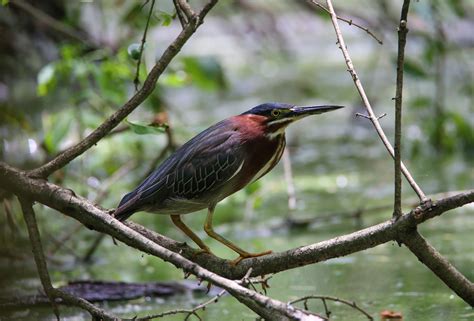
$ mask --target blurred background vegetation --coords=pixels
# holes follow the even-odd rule
[[[289,129],[288,140],[297,195],[297,208],[289,212],[282,165],[258,182],[220,203],[216,213],[217,230],[249,249],[278,251],[327,239],[390,218],[390,208],[371,212],[363,210],[391,204],[393,189],[393,164],[368,121],[353,115],[364,110],[346,68],[327,14],[303,1],[238,1],[221,1],[161,77],[154,92],[128,119],[94,147],[49,179],[109,208],[115,207],[123,195],[132,188],[173,149],[218,120],[242,112],[262,102],[277,101],[301,105],[327,103],[349,106],[344,111],[308,119]],[[21,168],[34,168],[86,136],[133,95],[137,52],[145,26],[150,3],[129,0],[97,1],[2,1],[0,12],[0,160]],[[472,1],[437,1],[412,2],[406,55],[403,122],[403,160],[427,194],[472,188],[474,147],[474,33],[474,6]],[[401,311],[412,320],[470,319],[472,312],[409,254],[391,243],[364,252],[321,264],[279,274],[273,280],[270,296],[286,301],[296,297],[314,293],[341,296],[358,302],[374,314],[387,308]],[[142,281],[182,279],[182,274],[171,266],[121,245],[117,248],[108,237],[90,256],[97,234],[50,209],[35,206],[55,285],[74,279],[94,279]],[[377,114],[388,113],[381,121],[389,137],[393,137],[397,28],[402,1],[364,1],[336,1],[337,13],[366,27],[384,41],[381,46],[365,32],[340,22],[356,68]],[[0,210],[0,276],[1,296],[35,293],[39,287],[18,203],[8,198]],[[474,279],[472,206],[424,224],[421,232],[469,278]],[[140,69],[140,81],[181,29],[171,1],[156,1]],[[131,315],[192,306],[203,297],[153,299],[112,306],[115,311]],[[229,297],[206,310],[206,319],[250,320],[253,315]],[[172,238],[188,241],[164,216],[137,214],[132,219]],[[52,313],[46,308],[6,314],[0,318],[50,319]],[[311,225],[296,230],[281,223],[288,217],[310,219]],[[219,256],[233,258],[234,254],[214,241],[204,239]],[[201,231],[204,213],[184,217],[195,231]],[[71,321],[85,317],[82,311],[70,309],[67,314]],[[347,320],[351,312],[337,306],[333,314]],[[402,191],[406,200],[413,200],[414,195],[407,184]],[[203,1],[191,1],[191,5],[198,9]],[[360,210],[359,220],[351,217]]]

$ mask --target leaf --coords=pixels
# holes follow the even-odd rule
[[[201,89],[211,91],[221,89],[225,89],[226,85],[225,76],[221,65],[217,58],[210,56],[205,57],[186,57],[182,60],[184,64],[184,69],[188,74],[195,85]]]
[[[161,24],[163,26],[169,26],[171,23],[173,19],[173,17],[172,15],[168,13],[163,11],[158,11],[160,12],[156,15],[155,16]]]
[[[3,6],[7,6],[9,2],[9,0],[1,0],[2,7]]]
[[[37,92],[38,96],[45,96],[49,93],[48,92],[55,88],[56,84],[55,73],[55,66],[52,62],[43,67],[39,72],[37,76]]]
[[[44,144],[49,153],[56,154],[60,149],[60,142],[64,139],[68,132],[73,119],[71,112],[63,112],[65,113],[53,114],[48,115],[44,120],[44,127],[45,129]]]
[[[130,128],[133,132],[140,135],[149,134],[160,134],[165,132],[167,127],[169,126],[165,125],[145,125],[129,122],[131,121],[126,120],[125,121]]]
[[[260,181],[256,181],[251,184],[245,187],[245,194],[248,196],[250,196],[258,192],[261,188],[261,183]]]
[[[159,80],[161,84],[162,84],[169,87],[173,87],[177,88],[182,87],[188,83],[186,75],[186,73],[182,72],[178,72],[174,73],[168,73],[161,76]]]

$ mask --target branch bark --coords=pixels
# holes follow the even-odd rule
[[[96,317],[102,320],[116,320],[117,318],[83,299],[77,298],[70,294],[56,289],[52,286],[41,242],[41,240],[31,200],[28,200],[24,198],[19,198],[27,227],[33,254],[41,283],[46,294],[50,301],[57,319],[60,320],[59,313],[56,300],[60,301],[64,301],[64,303],[78,306],[83,308],[90,312],[92,316]]]
[[[130,246],[162,259],[185,271],[224,289],[263,318],[271,320],[322,320],[299,309],[288,309],[286,303],[272,299],[242,286],[235,282],[210,271],[191,261],[187,258],[166,248],[154,241],[137,232],[128,226],[118,221],[86,200],[75,196],[71,190],[67,190],[41,179],[29,178],[26,173],[18,171],[0,162],[0,180],[6,183],[7,189],[19,194],[30,196],[32,200],[36,200],[80,221],[87,226],[92,226],[97,230],[108,234]],[[73,300],[67,293],[60,293],[62,299]],[[197,252],[189,248],[191,259]],[[55,296],[59,296],[59,289],[55,290]],[[202,256],[212,257],[213,256],[204,254]],[[182,243],[179,247],[183,248]],[[20,181],[15,182],[18,178]]]
[[[394,157],[394,150],[383,130],[374,112],[359,78],[356,72],[346,46],[337,21],[337,16],[334,10],[331,0],[327,0],[327,5],[331,15],[331,19],[337,36],[339,47],[343,54],[348,70],[351,75],[357,89],[366,108],[369,115],[368,117],[375,128],[384,145],[392,157]],[[413,178],[403,162],[401,162],[401,169],[405,177],[420,199],[420,201],[424,202],[428,200],[424,193]]]
[[[0,162],[0,181],[4,182],[4,187],[15,194],[30,198],[57,210],[101,232],[108,234],[130,246],[159,257],[150,246],[157,245],[173,252],[179,253],[184,257],[193,261],[204,268],[228,279],[239,279],[243,277],[249,268],[253,269],[252,276],[256,276],[278,272],[343,256],[374,247],[390,241],[400,240],[404,233],[414,230],[417,225],[442,214],[452,209],[474,202],[474,190],[469,191],[445,198],[438,201],[421,205],[404,215],[395,222],[390,220],[352,233],[317,243],[300,247],[269,255],[244,260],[235,267],[227,260],[207,254],[196,255],[197,251],[182,243],[175,241],[132,222],[120,223],[106,212],[83,198],[76,196],[70,191],[41,179],[29,178],[27,174]],[[162,258],[169,261],[168,257]]]
[[[395,183],[394,190],[394,207],[393,218],[397,219],[402,215],[401,204],[401,191],[402,187],[401,174],[401,125],[403,84],[404,66],[404,57],[406,41],[406,37],[408,32],[407,25],[407,18],[410,2],[410,0],[404,0],[402,8],[398,32],[398,46],[397,69],[396,85],[395,104],[395,137],[394,160],[394,179]]]
[[[474,305],[474,284],[471,282],[461,273],[432,246],[415,230],[402,237],[402,241],[410,250],[410,251],[416,255],[420,262],[424,264],[460,297],[473,307]]]
[[[30,175],[34,177],[47,177],[55,171],[61,168],[89,149],[105,136],[134,110],[151,94],[154,89],[158,79],[168,65],[198,28],[207,14],[216,4],[218,0],[210,0],[203,8],[198,15],[195,15],[193,20],[188,23],[173,42],[165,51],[148,75],[141,89],[135,93],[133,97],[121,107],[97,128],[83,140],[58,155],[47,163],[40,167],[31,171]]]

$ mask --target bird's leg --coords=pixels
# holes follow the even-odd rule
[[[267,251],[259,253],[250,253],[242,249],[236,245],[215,232],[212,225],[213,214],[215,206],[208,207],[208,212],[205,223],[204,229],[209,236],[215,239],[233,250],[239,254],[238,258],[232,261],[232,265],[237,265],[240,261],[246,258],[257,257],[265,255],[272,253],[272,251]]]
[[[181,219],[181,215],[171,215],[171,219],[174,224],[197,244],[201,249],[200,253],[207,253],[212,254],[209,247],[188,227],[187,227]]]

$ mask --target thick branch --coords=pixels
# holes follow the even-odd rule
[[[472,306],[474,306],[474,284],[471,282],[462,274],[432,246],[414,229],[412,232],[402,237],[402,241],[417,257],[425,265],[435,274],[462,299]]]
[[[398,32],[398,47],[397,70],[395,104],[395,128],[394,167],[394,179],[395,183],[394,190],[394,209],[393,216],[396,220],[402,215],[401,204],[401,191],[402,187],[401,174],[401,126],[402,104],[404,61],[404,57],[407,32],[408,32],[407,25],[407,17],[409,8],[410,0],[404,0],[402,8]]]
[[[334,10],[331,0],[327,0],[328,8],[330,12],[332,21],[337,37],[339,45],[345,59],[348,70],[352,77],[356,87],[361,97],[369,115],[369,118],[386,148],[392,157],[394,157],[394,150],[383,130],[372,108],[361,82],[354,68],[337,21],[337,16]],[[422,202],[427,201],[427,199],[424,193],[418,185],[402,161],[401,164],[401,169],[405,177]]]
[[[230,279],[239,279],[243,277],[249,268],[253,269],[252,276],[274,273],[350,254],[377,246],[390,241],[399,239],[401,234],[412,230],[419,224],[452,209],[474,202],[474,190],[448,197],[433,203],[428,203],[418,207],[395,222],[389,221],[363,229],[359,231],[325,241],[261,257],[244,260],[235,267],[229,261],[207,254],[195,255],[197,251],[184,244],[177,242],[132,222],[124,224],[120,223],[105,212],[85,199],[76,196],[70,191],[40,179],[29,178],[26,174],[0,162],[0,179],[4,184],[5,188],[16,194],[28,197],[57,210],[97,230],[108,234],[136,248],[151,254],[156,255],[149,247],[150,244],[157,244],[169,250],[176,252],[215,273]],[[131,237],[129,231],[133,231],[133,235],[138,232],[141,238]]]
[[[210,282],[226,290],[244,304],[265,319],[276,320],[298,320],[308,315],[300,310],[288,309],[286,303],[272,299],[242,286],[235,282],[218,275],[202,267],[179,254],[173,252],[118,221],[86,200],[76,196],[70,191],[41,179],[31,179],[23,172],[19,172],[0,162],[0,181],[6,183],[7,188],[17,194],[30,196],[32,200],[40,202],[80,221],[87,226],[92,226],[97,230],[108,234],[130,246],[160,258],[202,279]],[[196,254],[195,250],[189,249],[188,251],[191,255]],[[204,254],[202,256],[212,257],[213,256]]]
[[[61,168],[86,151],[97,143],[101,139],[105,136],[134,110],[151,94],[155,87],[157,80],[171,61],[178,53],[202,22],[206,15],[217,2],[217,0],[210,0],[208,4],[204,7],[196,18],[188,23],[171,45],[167,48],[150,72],[145,80],[142,88],[127,102],[83,140],[63,152],[44,165],[30,172],[31,175],[37,177],[46,177],[55,171]]]

